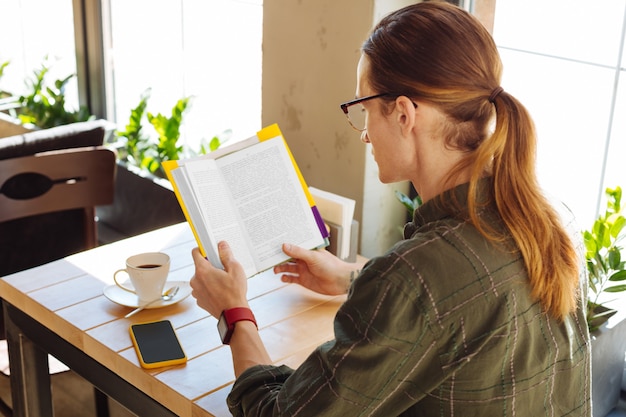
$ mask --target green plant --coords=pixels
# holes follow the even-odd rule
[[[410,217],[412,218],[414,211],[424,203],[421,198],[418,194],[412,199],[404,193],[397,190],[394,190],[396,197],[400,202],[407,210]],[[399,230],[401,235],[404,236],[404,227],[400,227]]]
[[[150,96],[151,90],[147,89],[141,95],[139,104],[131,110],[129,121],[124,130],[119,130],[115,132],[115,136],[117,143],[123,145],[118,147],[118,158],[130,164],[141,167],[145,152],[150,146],[149,138],[143,131],[142,121],[147,107],[147,103]]]
[[[161,162],[168,160],[180,159],[184,149],[182,145],[178,145],[183,117],[189,103],[190,98],[184,98],[177,101],[169,118],[160,113],[156,115],[146,111],[152,89],[147,89],[141,95],[139,104],[135,108],[131,109],[129,121],[124,130],[115,131],[115,137],[118,156],[120,160],[161,177],[165,177],[164,173],[161,168]],[[143,122],[144,114],[157,133],[158,138],[155,142],[144,130]]]
[[[34,78],[25,82],[31,93],[19,97],[19,102],[20,106],[17,112],[18,117],[22,123],[26,124],[30,123],[41,128],[47,128],[77,122],[89,120],[93,118],[86,107],[82,106],[76,111],[66,110],[65,93],[66,84],[76,75],[72,74],[63,79],[55,80],[52,87],[47,85],[46,80],[46,76],[50,68],[47,64],[47,58],[39,69],[34,70]]]
[[[227,129],[220,134],[214,136],[209,140],[204,139],[201,141],[200,148],[197,154],[205,154],[216,150],[223,144],[230,139],[232,133],[232,129]]]
[[[6,67],[10,64],[10,61],[0,62],[0,78],[4,75],[4,71]]]
[[[4,62],[0,62],[0,79],[3,77],[5,69],[10,63],[10,61],[6,61]],[[4,91],[0,89],[0,99],[10,97],[11,95],[9,92],[5,91]]]
[[[178,143],[180,138],[180,130],[183,122],[183,118],[190,104],[191,97],[179,99],[172,109],[170,118],[160,113],[156,115],[146,111],[151,90],[147,89],[142,94],[139,104],[131,110],[129,121],[124,130],[115,131],[115,144],[118,154],[118,159],[139,168],[161,177],[166,177],[161,167],[161,163],[168,160],[176,160],[186,157],[199,155],[214,151],[230,138],[232,132],[227,130],[218,135],[213,136],[210,140],[203,139],[197,151]],[[144,115],[158,136],[156,140],[148,135],[143,128]]]
[[[616,283],[626,280],[625,264],[621,255],[622,247],[618,244],[624,236],[622,232],[626,224],[626,219],[621,212],[621,203],[622,191],[619,186],[614,189],[606,188],[607,206],[605,213],[596,219],[591,230],[584,231],[583,235],[586,251],[586,262],[589,275],[589,291],[587,303],[587,321],[590,331],[595,330],[617,311],[607,307],[600,301],[600,296],[604,293],[613,293],[626,291],[626,285]]]
[[[183,116],[189,104],[190,97],[178,99],[171,111],[171,116],[167,117],[160,113],[154,115],[148,111],[147,118],[154,128],[158,135],[158,142],[152,154],[146,154],[144,160],[146,166],[151,172],[155,172],[160,169],[160,165],[163,161],[180,159],[179,157],[183,151],[183,146],[178,144],[180,136],[180,128],[182,124]]]
[[[418,207],[422,205],[422,198],[418,195],[412,199],[405,194],[395,189],[395,194],[397,199],[405,206],[411,215]]]

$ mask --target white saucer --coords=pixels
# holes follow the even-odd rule
[[[127,307],[136,308],[140,306],[137,296],[133,293],[126,291],[115,285],[111,285],[104,288],[103,293],[110,301]],[[160,308],[175,304],[181,301],[190,295],[192,291],[188,281],[167,281],[164,290],[166,290],[177,285],[179,286],[179,291],[173,299],[166,301],[160,300],[149,305],[145,309],[153,309]],[[123,284],[132,287],[129,282]]]

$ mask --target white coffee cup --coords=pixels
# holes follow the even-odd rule
[[[136,294],[140,302],[146,302],[155,300],[162,296],[163,289],[168,276],[170,265],[170,259],[167,254],[159,252],[150,252],[130,256],[126,261],[126,268],[117,270],[114,274],[114,280],[117,286],[126,291],[131,292]],[[130,278],[133,288],[128,287],[119,282],[117,277],[120,272],[125,272]]]

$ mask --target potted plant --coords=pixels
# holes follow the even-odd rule
[[[615,189],[607,189],[606,193],[608,198],[606,211],[596,219],[591,230],[583,232],[586,251],[586,260],[589,277],[589,295],[587,303],[587,320],[590,332],[595,331],[613,315],[617,312],[614,308],[608,307],[601,303],[601,297],[606,293],[614,293],[626,291],[626,284],[616,284],[626,280],[626,274],[625,263],[622,259],[621,253],[622,249],[619,243],[624,236],[622,233],[626,224],[626,219],[621,213],[621,200],[622,192],[621,187]]]
[[[116,130],[113,144],[117,151],[117,156],[118,160],[128,164],[140,167],[145,147],[148,142],[148,138],[144,133],[142,124],[142,120],[146,110],[148,98],[150,94],[150,90],[145,90],[141,96],[140,101],[136,107],[131,109],[129,121],[124,130]]]
[[[185,219],[169,182],[162,177],[154,174],[160,172],[160,146],[170,151],[172,147],[177,148],[176,144],[180,135],[179,130],[188,99],[179,100],[174,108],[172,117],[168,119],[161,115],[151,117],[158,121],[163,132],[158,142],[153,142],[144,129],[143,123],[151,91],[148,89],[142,93],[139,104],[131,110],[128,124],[122,129],[116,131],[111,146],[117,150],[118,158],[118,167],[115,188],[114,205],[97,207],[99,238],[102,243],[106,243],[184,221]]]
[[[16,135],[29,132],[31,129],[24,126],[14,117],[11,114],[15,115],[15,108],[18,107],[17,98],[10,92],[1,88],[0,89],[0,138]],[[10,61],[6,61],[4,62],[0,62],[0,80],[1,80]]]
[[[220,135],[216,135],[209,140],[203,139],[200,144],[198,150],[194,150],[179,143],[180,133],[184,115],[190,105],[190,97],[179,99],[172,109],[170,118],[160,113],[155,115],[147,111],[147,103],[152,90],[148,89],[142,93],[139,104],[131,111],[129,122],[124,129],[116,131],[113,145],[118,153],[118,159],[127,165],[146,171],[161,178],[166,178],[161,168],[161,162],[168,160],[177,160],[183,158],[207,153],[215,150],[229,139],[231,131],[227,130]],[[157,140],[152,140],[143,127],[144,116],[152,126],[158,137]]]
[[[169,118],[160,113],[154,115],[148,111],[147,115],[147,119],[157,132],[158,138],[152,154],[148,153],[145,157],[144,163],[151,172],[159,172],[159,176],[165,176],[160,163],[169,160],[178,160],[183,154],[184,147],[179,144],[180,132],[183,116],[189,104],[189,98],[183,98],[178,100],[172,109],[171,114]]]
[[[621,203],[622,191],[620,187],[606,190],[607,200],[606,211],[595,220],[591,229],[583,232],[585,246],[589,288],[587,300],[587,322],[591,335],[592,359],[592,383],[593,415],[600,417],[607,415],[618,403],[626,349],[626,306],[624,297],[617,294],[626,290],[626,270],[620,243],[624,237],[626,219],[622,213]]]
[[[77,110],[69,110],[65,98],[65,90],[68,83],[76,74],[71,74],[64,78],[55,80],[52,83],[48,82],[48,73],[51,67],[46,56],[41,67],[33,71],[34,77],[25,81],[28,90],[26,94],[18,97],[7,91],[0,91],[0,103],[8,115],[2,119],[15,125],[10,134],[22,133],[36,129],[44,129],[84,121],[95,120],[95,116],[91,114],[87,108],[82,106]],[[8,61],[0,64],[0,78],[3,74],[10,62]]]
[[[180,159],[183,152],[183,146],[179,144],[180,130],[183,121],[183,117],[189,104],[189,98],[183,98],[177,101],[172,109],[170,118],[160,113],[154,115],[147,111],[148,100],[152,90],[148,89],[141,94],[140,102],[131,112],[129,121],[124,130],[115,131],[115,140],[114,145],[117,149],[119,160],[126,164],[156,175],[162,178],[166,178],[160,166],[161,162],[172,159]],[[144,117],[151,124],[158,136],[157,140],[153,140],[144,130],[143,123]]]
[[[18,117],[24,124],[32,124],[40,128],[48,128],[71,123],[91,120],[95,118],[86,107],[82,106],[76,111],[66,110],[65,93],[66,84],[76,75],[72,74],[62,79],[55,80],[52,86],[46,86],[44,82],[45,77],[50,68],[44,63],[41,68],[34,71],[34,79],[30,80],[30,87],[31,91],[29,95],[20,96],[19,100]]]

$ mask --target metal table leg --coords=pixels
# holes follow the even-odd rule
[[[114,399],[134,414],[155,417],[177,417],[174,413],[67,341],[19,309],[2,299],[5,322],[7,326],[7,336],[11,365],[11,383],[13,400],[21,409],[14,408],[15,417],[52,417],[52,406],[48,368],[47,354],[51,354],[89,382],[101,392]],[[25,366],[24,360],[33,361],[32,365]],[[14,377],[14,355],[16,359],[16,373]],[[12,333],[11,340],[8,339],[8,333]]]
[[[5,303],[3,303],[11,376],[11,388],[13,416],[18,417],[34,416],[47,417],[53,417],[53,412],[50,381],[48,358],[47,353],[37,346],[23,334],[7,312]]]

